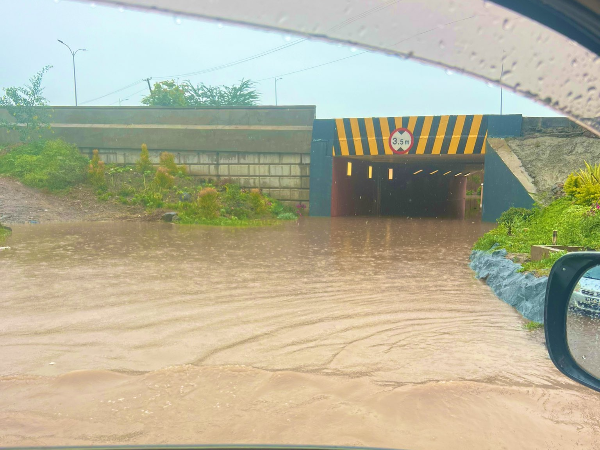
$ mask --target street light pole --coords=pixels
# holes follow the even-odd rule
[[[77,50],[73,52],[71,48],[64,42],[58,38],[58,42],[66,46],[69,50],[72,55],[73,71],[74,84],[75,106],[78,106],[77,95],[76,71],[75,56],[76,55],[78,51],[88,51],[85,49],[77,49]]]
[[[281,77],[277,78],[277,76],[274,80],[275,84],[275,100],[276,106],[278,105],[277,90],[277,81],[282,79]]]

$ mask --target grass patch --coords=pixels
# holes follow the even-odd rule
[[[538,204],[530,210],[522,208],[511,208],[503,213],[498,220],[498,226],[485,234],[475,243],[473,250],[490,251],[503,248],[509,253],[530,253],[531,245],[552,245],[553,230],[557,231],[557,245],[581,247],[588,250],[600,250],[600,165],[592,166],[586,163],[586,169],[570,174],[565,183],[563,197],[557,198],[546,206]],[[565,252],[557,252],[540,261],[529,261],[524,263],[521,272],[533,272],[537,275],[547,275],[553,265]]]
[[[517,272],[533,272],[537,276],[548,276],[552,267],[557,260],[568,252],[553,252],[548,257],[538,261],[528,261],[522,264],[522,266]]]
[[[65,190],[86,180],[86,171],[89,161],[86,157],[80,154],[76,146],[67,143],[61,140],[50,140],[46,141],[39,141],[8,147],[0,151],[0,174],[16,178],[28,186],[55,191]]]
[[[595,250],[600,248],[600,214],[592,213],[589,206],[576,205],[574,199],[566,198],[561,198],[544,207],[539,205],[532,209],[530,214],[524,217],[516,214],[510,224],[500,222],[496,228],[483,235],[475,244],[473,248],[477,250],[489,251],[495,248],[503,248],[512,253],[529,253],[532,245],[552,245],[552,238],[553,230],[558,230],[557,245],[579,246]]]
[[[11,231],[4,227],[0,224],[0,244],[3,244],[6,240],[6,239],[11,233]]]
[[[523,328],[531,332],[540,329],[544,328],[544,324],[533,321],[529,321],[523,325]]]
[[[275,219],[255,219],[245,220],[234,218],[221,217],[212,219],[201,218],[199,219],[195,218],[191,220],[184,215],[180,217],[179,223],[186,225],[194,225],[217,226],[239,227],[243,228],[256,227],[269,226],[281,224],[284,221]]]

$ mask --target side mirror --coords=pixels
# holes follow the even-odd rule
[[[600,392],[600,252],[574,252],[561,257],[553,266],[548,279],[545,304],[545,331],[547,347],[552,361],[561,372],[570,378],[590,388]]]

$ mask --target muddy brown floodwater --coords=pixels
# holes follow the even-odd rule
[[[474,277],[467,264],[470,247],[486,226],[468,221],[355,218],[323,219],[311,218],[277,227],[245,229],[176,226],[168,224],[118,223],[16,225],[7,250],[0,253],[0,445],[245,443],[357,445],[415,449],[531,449],[600,448],[600,396],[562,377],[549,360],[541,334],[525,332],[522,318]]]

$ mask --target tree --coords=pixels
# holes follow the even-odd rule
[[[261,95],[256,91],[254,82],[242,79],[238,85],[234,84],[230,86],[209,86],[202,83],[194,87],[189,80],[180,85],[173,80],[164,81],[155,83],[152,93],[142,99],[142,104],[153,106],[249,106],[257,105]]]
[[[261,95],[256,91],[254,82],[242,79],[238,85],[224,86],[208,86],[202,83],[194,87],[190,81],[186,81],[185,85],[187,89],[187,101],[190,106],[250,106],[257,105]]]
[[[141,100],[142,104],[150,106],[173,106],[177,107],[182,106],[189,106],[186,97],[186,88],[177,84],[173,79],[160,82],[155,82],[152,92]]]
[[[47,106],[47,101],[43,94],[42,80],[44,75],[52,66],[47,65],[29,80],[29,84],[22,87],[14,87],[4,88],[4,94],[0,99],[0,107],[4,107],[10,115],[14,117],[15,121],[8,122],[0,120],[0,128],[5,128],[7,132],[14,131],[18,131],[20,135],[20,140],[24,142],[41,138],[41,131],[45,129],[50,129],[49,121],[50,115],[50,111],[43,107]]]

